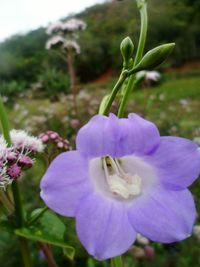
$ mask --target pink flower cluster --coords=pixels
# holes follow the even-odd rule
[[[57,132],[51,131],[47,131],[43,133],[39,135],[39,137],[44,144],[49,143],[51,142],[55,144],[58,149],[67,150],[69,150],[70,146],[69,147],[69,142],[68,140],[61,137]]]
[[[0,187],[5,188],[15,180],[21,176],[23,170],[32,167],[34,160],[34,154],[38,153],[43,151],[44,146],[40,139],[30,135],[26,132],[22,130],[16,130],[14,129],[10,131],[10,135],[12,144],[12,146],[8,146],[3,136],[0,136]]]

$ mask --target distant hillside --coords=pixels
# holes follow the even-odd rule
[[[89,81],[96,78],[108,69],[118,70],[121,64],[121,56],[119,52],[119,46],[122,39],[128,35],[133,39],[135,45],[137,45],[139,30],[139,16],[135,1],[131,0],[125,0],[123,1],[115,1],[93,6],[87,9],[83,12],[76,15],[86,21],[88,26],[85,32],[81,33],[79,41],[81,46],[82,53],[77,59],[77,71],[81,81]],[[176,49],[168,64],[176,65],[195,58],[200,57],[200,1],[196,0],[170,0],[166,1],[158,0],[148,0],[149,10],[149,28],[147,44],[147,48],[151,48],[162,43],[176,41]],[[53,53],[50,53],[44,49],[45,43],[48,37],[45,32],[45,28],[40,28],[23,36],[16,35],[0,44],[0,80],[15,80],[36,81],[38,76],[47,68],[57,68],[66,71],[65,63]]]

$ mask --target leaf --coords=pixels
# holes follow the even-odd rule
[[[72,250],[71,247],[67,247],[69,248],[66,247],[64,248],[63,249],[63,254],[68,258],[71,260],[73,260],[75,255],[75,249],[73,248]]]
[[[74,258],[75,250],[73,247],[67,244],[64,238],[65,231],[66,229],[64,223],[59,219],[57,215],[52,212],[53,211],[48,210],[34,223],[28,227],[25,227],[18,229],[15,230],[15,234],[22,237],[35,241],[39,241],[57,246],[63,248],[64,252],[65,255],[71,260]],[[36,213],[40,212],[39,209],[38,210],[33,212],[31,216],[35,216]]]
[[[11,218],[9,219],[4,216],[3,216],[0,221],[0,229],[11,234],[15,233],[14,232],[15,227]]]

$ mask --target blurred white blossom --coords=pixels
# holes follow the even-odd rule
[[[193,234],[200,242],[200,225],[195,225],[193,228]]]
[[[63,45],[65,42],[66,41],[65,38],[64,38],[61,36],[57,35],[52,37],[47,41],[46,45],[46,49],[48,50],[54,47],[54,46]]]
[[[81,50],[80,51],[80,47],[76,41],[72,40],[65,40],[64,44],[63,42],[63,47],[68,50],[68,49],[72,49],[78,54],[80,54]]]
[[[158,82],[160,80],[161,76],[161,74],[157,71],[148,71],[144,70],[142,71],[138,71],[140,72],[136,73],[136,79],[142,79],[142,77],[145,81],[149,81]]]
[[[57,21],[57,22],[50,24],[46,31],[46,33],[50,35],[56,33],[60,31],[62,31],[63,23],[61,21]]]
[[[86,23],[83,21],[79,19],[73,18],[71,19],[70,19],[64,23],[63,23],[62,27],[63,31],[69,31],[84,30],[86,29]]]

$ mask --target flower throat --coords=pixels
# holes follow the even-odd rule
[[[103,167],[106,179],[109,189],[113,194],[125,199],[128,199],[138,195],[141,193],[141,177],[136,174],[132,174],[125,172],[121,165],[120,159],[113,158],[108,156],[109,157],[106,157],[102,158],[103,163]]]

